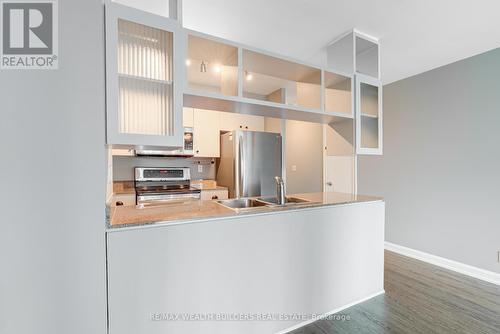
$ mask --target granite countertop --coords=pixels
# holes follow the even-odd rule
[[[290,195],[290,197],[296,197],[312,201],[309,203],[298,206],[267,206],[255,208],[238,212],[219,204],[215,201],[191,201],[146,207],[136,206],[119,206],[112,208],[108,208],[108,217],[107,221],[109,229],[114,229],[126,227],[156,224],[175,224],[200,221],[208,219],[235,217],[246,215],[263,214],[270,214],[281,211],[306,209],[367,202],[382,201],[382,198],[369,196],[348,194],[329,192],[320,192],[316,193],[309,193]]]
[[[202,190],[226,190],[229,188],[221,186],[217,185],[217,182],[213,180],[192,180],[191,183],[191,187]]]

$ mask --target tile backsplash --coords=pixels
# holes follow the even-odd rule
[[[189,167],[191,172],[191,180],[202,179],[215,179],[216,175],[216,167],[211,158],[180,158],[158,157],[146,157],[124,156],[113,156],[113,168],[112,175],[114,181],[128,181],[134,179],[134,167]],[[202,172],[198,172],[198,166],[201,165],[203,170]]]

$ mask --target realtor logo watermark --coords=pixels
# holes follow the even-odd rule
[[[58,69],[58,22],[57,3],[55,0],[49,1],[34,1],[30,2],[9,0],[11,1],[1,1],[1,15],[0,13],[2,31],[1,36],[1,56],[0,69]]]

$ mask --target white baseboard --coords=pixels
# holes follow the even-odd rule
[[[385,242],[385,249],[399,254],[413,258],[447,269],[482,280],[493,284],[500,285],[500,274],[458,262],[420,251],[388,242]]]
[[[377,296],[385,293],[385,290],[383,290],[378,292],[361,299],[351,303],[345,305],[323,314],[322,317],[325,317],[342,311],[357,304],[361,303]],[[274,334],[284,334],[312,323],[318,320],[319,319],[312,319],[300,323],[298,324],[283,330],[276,333]]]

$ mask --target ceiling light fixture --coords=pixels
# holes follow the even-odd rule
[[[253,75],[247,71],[245,71],[245,77],[247,81],[251,81],[253,79]]]
[[[214,66],[214,69],[215,73],[220,73],[221,71],[221,66],[217,64],[217,65]]]
[[[191,60],[190,59],[186,59],[186,63],[185,61],[186,65],[186,66],[190,66],[191,64]]]
[[[200,72],[202,73],[206,73],[207,71],[207,67],[205,62],[203,61],[202,60],[200,67]]]

